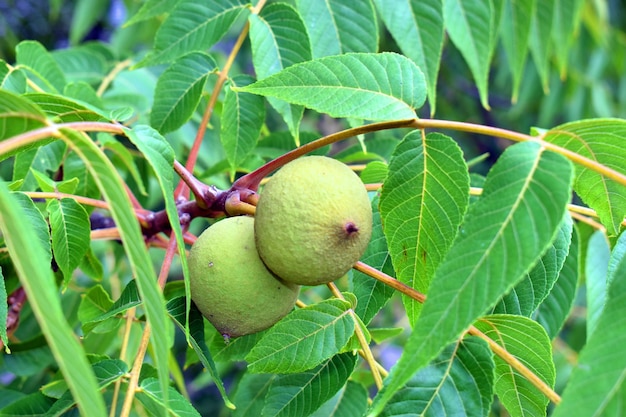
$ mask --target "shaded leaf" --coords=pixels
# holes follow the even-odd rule
[[[23,396],[22,398],[16,400],[0,410],[0,417],[27,417],[40,416],[44,415],[54,403],[55,399],[47,397],[39,392],[37,392],[32,394]]]
[[[452,244],[469,202],[469,176],[461,149],[451,138],[438,133],[433,133],[423,136],[421,131],[414,131],[406,136],[395,150],[389,165],[389,174],[385,180],[381,194],[380,207],[384,229],[397,278],[404,283],[424,294],[427,292],[436,269]],[[403,299],[409,322],[413,325],[419,316],[421,309],[420,303],[406,296]]]
[[[585,2],[577,0],[555,0],[552,28],[552,41],[555,46],[554,50],[556,59],[562,79],[567,74],[567,66],[569,54],[572,46],[572,42],[577,25],[580,20],[579,15]]]
[[[288,5],[281,3],[275,3],[264,7],[260,15],[253,14],[249,16],[250,26],[250,39],[253,56],[253,64],[258,79],[263,79],[285,68],[297,63],[311,60],[312,56],[310,43],[305,26],[298,12]],[[269,103],[276,109],[286,123],[292,136],[296,139],[296,144],[299,145],[299,128],[304,109],[302,106],[292,105],[284,101],[272,98],[268,98]]]
[[[384,306],[395,292],[392,288],[378,281],[359,271],[353,270],[352,285],[351,291],[354,293],[358,300],[355,312],[360,318],[367,325]],[[387,244],[384,234],[380,214],[378,208],[379,198],[375,197],[372,201],[373,220],[372,235],[369,243],[361,259],[362,262],[391,276],[395,276],[388,251]]]
[[[317,59],[325,56],[336,55],[353,52],[378,52],[378,27],[374,8],[370,0],[353,0],[348,4],[340,0],[327,0],[322,2],[316,1],[296,0],[297,9],[302,16],[307,27],[313,51],[313,57]]]
[[[556,373],[552,357],[551,343],[544,329],[536,322],[526,317],[510,315],[489,315],[478,320],[474,325],[480,330],[523,364],[550,387],[554,387]],[[511,416],[538,416],[546,414],[546,409],[549,399],[533,385],[530,381],[515,370],[500,357],[494,357],[496,368],[495,390],[498,397]]]
[[[89,32],[102,17],[106,12],[110,4],[110,0],[77,0],[73,10],[71,23],[69,33],[69,39],[71,44],[78,44]]]
[[[541,324],[545,329],[550,339],[554,339],[558,334],[570,313],[574,303],[579,275],[579,253],[580,249],[579,236],[576,226],[574,227],[568,254],[561,270],[558,278],[547,297],[537,308],[532,317]]]
[[[444,33],[443,8],[441,0],[407,0],[403,1],[391,0],[373,0],[386,26],[403,53],[415,62],[418,67],[423,71],[427,85],[428,97],[431,107],[431,115],[435,113],[436,105],[436,86],[444,42]]]
[[[548,131],[542,139],[599,163],[626,176],[626,149],[623,145],[626,134],[626,120],[620,119],[589,119],[563,124]],[[620,225],[626,214],[626,187],[582,165],[576,165],[576,175],[574,185],[574,189],[586,204],[597,212],[603,225],[607,228],[609,235],[616,235],[620,229]]]
[[[501,296],[512,288],[534,264],[553,240],[562,221],[571,193],[572,165],[560,155],[544,150],[538,143],[525,142],[508,147],[491,169],[486,179],[481,198],[469,208],[458,237],[437,270],[428,293],[428,297],[414,331],[408,339],[402,356],[388,376],[385,386],[376,398],[370,416],[379,412],[392,395],[419,369],[436,356],[441,349],[460,335],[469,325],[492,307]]]
[[[237,408],[233,412],[233,417],[256,417],[260,416],[265,403],[265,397],[271,384],[278,376],[270,374],[261,374],[245,373],[237,385],[236,391],[233,397],[233,402]]]
[[[446,347],[437,358],[426,367],[421,369],[407,382],[406,386],[397,392],[388,403],[380,416],[388,417],[395,416],[413,416],[436,417],[447,415],[482,416],[488,415],[493,400],[494,388],[495,366],[492,353],[485,342],[477,338],[471,337]]]
[[[363,385],[349,380],[343,388],[328,401],[321,406],[318,410],[311,415],[311,417],[361,417],[366,410],[368,401],[368,393]]]
[[[38,106],[18,95],[5,90],[0,90],[0,141],[16,136],[22,133],[46,126],[46,121],[45,114]],[[17,151],[9,152],[3,151],[0,145],[0,160],[4,160],[14,154]]]
[[[223,0],[215,2],[198,2],[194,0],[180,0],[160,27],[156,34],[153,50],[147,57],[138,64],[144,66],[170,62],[179,57],[195,51],[205,51],[219,41],[227,32],[231,26],[240,15],[247,10],[246,4],[239,0]]]
[[[550,64],[551,42],[545,42],[551,36],[555,2],[551,1],[537,1],[531,21],[531,26],[530,41],[529,45],[531,54],[541,79],[545,94],[548,92],[550,75],[549,72]]]
[[[8,314],[8,307],[7,300],[8,298],[6,290],[5,281],[2,271],[2,267],[0,265],[0,323],[5,323],[5,325],[0,325],[0,346],[4,346],[7,353],[9,353],[8,346],[7,326],[6,326]]]
[[[267,394],[264,408],[261,415],[265,417],[297,417],[306,416],[310,414],[335,395],[344,385],[352,373],[356,363],[356,356],[351,353],[344,353],[333,357],[312,370],[297,374],[281,375],[274,379]]]
[[[52,242],[52,247],[55,261],[63,273],[65,285],[67,285],[72,275],[73,270],[77,268],[86,252],[90,242],[90,224],[89,217],[85,209],[73,199],[69,198],[65,198],[58,200],[50,200],[47,206],[49,217]]]
[[[231,167],[231,177],[233,177],[236,170],[256,146],[265,120],[265,104],[262,97],[248,93],[237,92],[227,87],[224,100],[220,126],[220,139]],[[253,81],[252,77],[239,76],[231,80],[231,88],[237,85],[244,86]]]
[[[561,271],[568,253],[571,239],[573,223],[568,213],[564,218],[563,222],[555,239],[532,269],[525,276],[493,309],[493,314],[515,314],[529,317],[550,292]]]
[[[260,95],[274,97],[310,108],[333,117],[351,117],[372,120],[415,118],[415,109],[420,107],[425,100],[426,88],[423,73],[414,63],[404,56],[392,53],[371,54],[359,53],[352,53],[343,55],[327,57],[291,66],[267,78],[258,81],[240,90]]]
[[[489,109],[488,98],[488,77],[494,44],[492,42],[496,29],[496,13],[491,0],[446,0],[443,4],[444,17],[446,30],[451,40],[463,56],[469,67],[478,89],[483,107]]]
[[[267,331],[263,337],[245,358],[249,363],[248,368],[251,372],[292,373],[306,371],[316,366],[329,358],[339,351],[348,342],[354,331],[354,322],[349,313],[351,306],[348,302],[337,299],[329,299],[291,312]]]
[[[31,198],[24,194],[17,192],[12,194],[16,202],[19,206],[23,217],[23,221],[31,225],[43,250],[45,255],[40,261],[45,264],[50,264],[52,257],[49,225],[38,208],[35,205]]]
[[[152,410],[152,415],[160,415],[167,409],[167,415],[172,415],[178,417],[201,417],[198,412],[185,397],[172,387],[168,387],[168,394],[166,398],[170,398],[169,402],[162,401],[164,397],[158,379],[152,378],[147,378],[140,382],[140,389],[137,393],[136,396],[148,410]]]
[[[46,258],[46,254],[38,239],[33,227],[28,223],[21,222],[21,209],[4,185],[0,182],[0,229],[5,237],[8,250],[18,275],[28,297],[29,304],[33,311],[60,368],[82,412],[87,415],[100,417],[107,415],[102,397],[98,390],[96,380],[86,358],[85,352],[78,342],[65,318],[49,263],[36,261]]]
[[[179,0],[148,0],[143,3],[141,7],[125,24],[127,26],[155,17],[170,11],[175,7]]]
[[[511,69],[513,78],[512,89],[512,101],[516,102],[518,97],[528,49],[532,17],[536,6],[536,0],[504,0],[503,20],[507,23],[501,27],[502,35],[502,41],[506,54],[507,61]]]
[[[577,365],[574,369],[562,395],[562,400],[552,415],[558,417],[577,415],[593,416],[620,415],[618,406],[623,409],[624,389],[626,377],[626,357],[623,353],[623,348],[626,344],[626,279],[626,235],[622,234],[615,245],[609,263],[608,281],[609,285],[606,304],[595,329],[579,356]]]
[[[216,68],[215,61],[207,54],[200,52],[192,52],[178,59],[159,77],[155,90],[155,98],[150,117],[150,125],[161,133],[165,133],[176,130],[190,119],[200,102],[201,96],[209,74]]]

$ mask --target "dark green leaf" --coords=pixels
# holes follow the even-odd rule
[[[444,42],[444,27],[442,3],[440,0],[412,0],[399,2],[395,0],[373,0],[387,28],[404,54],[415,62],[424,74],[428,91],[428,97],[431,107],[431,114],[435,114],[436,104],[436,86]]]
[[[311,417],[361,417],[367,409],[368,394],[365,388],[361,384],[349,380],[343,388],[328,401],[321,406],[318,410],[311,415]]]
[[[552,1],[537,1],[535,7],[531,23],[530,46],[530,51],[540,76],[543,86],[544,92],[548,92],[551,42],[546,41],[551,35],[555,3]]]
[[[31,225],[43,250],[44,250],[45,256],[41,260],[42,263],[50,263],[52,257],[49,226],[44,217],[32,200],[32,199],[24,194],[16,192],[12,194],[20,208],[23,217],[23,221]]]
[[[311,47],[305,26],[299,14],[291,6],[281,3],[275,3],[263,8],[260,15],[253,14],[249,16],[250,26],[250,39],[253,56],[253,63],[257,78],[262,79],[296,63],[307,61],[312,59]],[[299,145],[299,128],[304,108],[300,106],[295,106],[281,100],[269,98],[269,103],[281,114],[297,144]]]
[[[555,240],[531,270],[495,307],[492,313],[499,314],[512,314],[521,315],[529,317],[550,292],[554,284],[558,278],[568,253],[570,244],[573,225],[571,218],[567,213],[560,228]]]
[[[623,410],[624,390],[626,375],[626,357],[623,353],[623,348],[626,344],[626,275],[626,234],[622,234],[614,247],[609,264],[608,280],[609,284],[607,300],[603,312],[598,321],[596,328],[579,356],[577,365],[574,369],[562,396],[562,402],[555,408],[554,417],[561,417],[577,415],[583,416],[604,416],[623,415],[617,411],[620,406]]]
[[[173,61],[179,57],[195,51],[204,51],[211,47],[225,35],[231,26],[242,13],[248,10],[246,4],[239,0],[222,0],[215,2],[198,2],[194,0],[180,0],[158,30],[154,43],[154,51],[145,58],[139,65],[154,65]]]
[[[510,315],[490,315],[482,318],[476,322],[475,326],[517,359],[550,387],[554,387],[556,375],[554,364],[552,360],[552,350],[550,340],[542,327],[536,322],[526,317]],[[530,381],[515,370],[500,357],[495,357],[496,369],[495,390],[498,397],[509,413],[513,417],[545,415],[548,398],[533,385]]]
[[[354,332],[354,321],[350,314],[351,305],[345,301],[337,299],[330,299],[300,309],[294,310],[268,330],[246,358],[249,363],[248,368],[251,372],[294,373],[308,370],[318,365],[332,356],[344,347]]]
[[[404,283],[422,293],[426,293],[436,269],[452,244],[469,203],[469,176],[461,149],[451,138],[434,132],[424,136],[421,131],[414,131],[406,136],[396,149],[390,162],[389,171],[381,193],[380,208],[384,229],[397,278]],[[411,326],[415,323],[421,311],[421,304],[408,297],[403,297],[405,307]]]
[[[507,61],[512,72],[513,77],[512,90],[512,101],[516,103],[518,96],[525,64],[528,51],[531,23],[537,0],[504,0],[503,21],[507,23],[501,27],[502,35],[502,41],[506,54]]]
[[[353,52],[378,52],[378,26],[374,8],[370,0],[353,0],[348,4],[341,0],[312,1],[302,0],[296,0],[297,8],[304,20],[311,40],[314,58]]]
[[[45,396],[41,393],[37,392],[26,396],[25,396],[13,402],[0,410],[0,417],[26,417],[43,416],[50,408],[54,403],[54,399]]]
[[[79,43],[102,17],[106,12],[110,4],[110,0],[77,0],[72,17],[69,36],[71,44],[75,44]]]
[[[3,277],[2,268],[0,265],[0,323],[7,323],[8,312],[7,295],[4,276]],[[6,353],[9,353],[8,343],[7,328],[6,324],[1,326],[0,327],[0,345],[4,345]]]
[[[579,15],[585,2],[577,0],[555,0],[552,28],[552,41],[554,45],[554,50],[558,66],[562,77],[566,75],[567,71],[568,59],[574,36],[579,20]],[[547,37],[544,41],[547,42]]]
[[[510,290],[536,262],[555,237],[564,215],[571,195],[572,167],[568,160],[557,154],[545,150],[536,142],[524,142],[507,148],[490,171],[486,179],[481,198],[469,208],[458,237],[436,272],[420,317],[406,345],[402,356],[387,378],[387,384],[376,398],[371,416],[379,412],[392,395],[419,369],[433,359],[444,346],[452,342],[475,320],[491,308],[502,295]]]
[[[159,77],[155,91],[155,98],[150,117],[150,125],[162,133],[165,133],[176,130],[190,119],[200,102],[201,96],[209,74],[216,68],[215,61],[207,54],[200,52],[193,52],[178,59]]]
[[[49,217],[52,241],[52,247],[55,260],[64,275],[65,286],[69,283],[74,269],[77,268],[86,252],[90,242],[90,225],[89,216],[83,206],[78,203],[73,199],[69,198],[64,198],[60,200],[50,200],[47,206]]]
[[[262,417],[295,417],[308,416],[325,402],[334,396],[344,385],[354,369],[357,357],[351,353],[344,353],[333,357],[317,367],[309,371],[297,374],[282,375],[273,380],[266,397],[265,406],[262,413]]]
[[[435,417],[452,415],[475,416],[488,416],[493,398],[495,367],[492,357],[492,353],[484,341],[475,338],[468,338],[448,346],[441,353],[430,365],[420,370],[407,382],[406,386],[395,394],[380,415],[386,417],[397,416],[414,416]]]
[[[392,120],[415,117],[415,110],[425,102],[426,88],[423,73],[414,63],[404,56],[392,53],[371,54],[361,53],[352,53],[343,55],[328,57],[293,65],[269,77],[241,89],[243,91],[277,98],[307,107],[334,117],[351,117],[372,120]]]
[[[0,90],[0,141],[16,136],[22,133],[40,128],[46,126],[46,120],[44,112],[37,106],[30,101],[8,91]],[[9,153],[3,152],[0,146],[0,161],[10,157],[14,152]]]
[[[237,408],[233,411],[233,417],[260,417],[265,403],[265,397],[271,384],[278,376],[270,374],[261,374],[245,373],[237,385],[237,389],[233,398],[233,402]]]

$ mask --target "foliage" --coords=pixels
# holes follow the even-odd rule
[[[626,414],[626,356],[622,354],[626,329],[626,239],[622,233],[626,211],[626,100],[624,9],[606,1],[460,0],[257,1],[217,0],[78,1],[70,18],[71,4],[52,0],[47,25],[69,20],[67,48],[26,32],[20,39],[18,9],[0,16],[10,35],[0,42],[0,233],[0,323],[0,382],[0,416],[56,415],[385,416],[408,415],[615,416]],[[369,191],[374,212],[373,234],[368,249],[350,273],[328,286],[303,288],[296,308],[270,329],[226,341],[191,303],[186,253],[202,230],[224,216],[253,215],[265,179],[287,162],[309,153],[329,155],[353,167]],[[102,10],[122,8],[127,14],[123,23]]]

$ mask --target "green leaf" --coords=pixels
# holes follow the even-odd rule
[[[358,300],[355,312],[360,318],[367,325],[384,306],[395,292],[392,288],[376,280],[361,272],[354,270],[353,273],[351,293],[352,291]],[[387,244],[383,230],[380,213],[378,209],[379,203],[379,198],[377,195],[372,201],[373,221],[372,236],[364,254],[361,258],[362,262],[391,276],[395,276],[388,250]]]
[[[526,317],[510,315],[490,315],[482,318],[476,322],[475,326],[523,364],[550,387],[554,387],[556,373],[552,357],[551,342],[544,329],[536,322]],[[546,415],[546,409],[549,399],[541,392],[527,379],[516,371],[500,357],[494,357],[496,368],[495,390],[499,399],[512,417],[523,416],[535,416]]]
[[[34,231],[45,256],[39,261],[45,264],[50,264],[52,257],[52,252],[50,238],[50,231],[48,223],[40,211],[35,205],[31,198],[24,194],[17,192],[12,194],[21,211],[23,217],[23,221],[31,225]]]
[[[88,320],[83,320],[85,321],[84,325],[92,323],[96,323],[117,315],[141,304],[141,300],[138,291],[136,281],[133,280],[128,283],[117,300],[113,303],[104,302],[99,304],[103,307],[98,309],[99,314],[90,315]]]
[[[354,52],[378,52],[378,27],[375,10],[370,0],[359,0],[351,1],[349,5],[340,0],[327,0],[322,2],[316,1],[296,0],[296,7],[303,18],[307,28],[311,42],[313,57],[317,59],[325,56],[342,54]]]
[[[113,304],[113,302],[105,289],[100,285],[95,285],[88,290],[83,296],[77,312],[78,318],[81,322],[83,331],[86,334],[92,330],[95,325],[87,326],[88,324],[93,322],[95,318],[101,315],[110,309]]]
[[[426,91],[423,73],[414,63],[404,56],[392,53],[371,54],[353,53],[337,56],[333,56],[294,65],[266,78],[241,89],[243,91],[277,98],[313,109],[321,113],[326,113],[332,117],[351,117],[370,120],[393,120],[405,118],[415,118],[415,110],[424,103]]]
[[[195,111],[200,101],[208,76],[216,67],[215,61],[207,54],[200,52],[193,52],[176,60],[158,79],[155,91],[155,98],[150,117],[150,125],[162,133],[165,133],[176,130],[188,121]]]
[[[267,374],[255,374],[246,372],[237,385],[236,391],[232,402],[237,406],[233,413],[233,417],[256,417],[260,416],[265,402],[265,397],[273,380],[277,378],[277,375]]]
[[[102,17],[106,12],[110,5],[110,0],[77,0],[73,11],[70,29],[69,38],[71,44],[78,44]]]
[[[97,135],[98,141],[101,145],[103,149],[110,151],[112,154],[111,159],[116,166],[124,167],[132,177],[135,182],[140,193],[147,195],[143,178],[140,172],[133,156],[129,149],[120,142],[112,135],[102,132]]]
[[[428,293],[428,298],[400,359],[388,376],[386,384],[377,397],[370,415],[375,415],[398,389],[418,370],[436,356],[441,349],[460,335],[470,324],[495,305],[496,301],[513,287],[536,262],[555,237],[564,215],[571,195],[572,165],[560,155],[545,150],[536,142],[525,142],[508,147],[491,169],[486,179],[481,198],[469,208],[458,236],[450,250],[437,270]]]
[[[24,417],[43,416],[51,407],[54,403],[54,399],[44,396],[40,391],[32,394],[23,396],[23,397],[11,403],[0,410],[0,417]]]
[[[59,49],[51,52],[52,56],[59,66],[65,75],[67,80],[73,82],[84,82],[93,85],[100,83],[110,69],[112,58],[108,49],[104,44],[86,44],[74,47]]]
[[[78,180],[78,185],[75,192],[78,195],[94,198],[99,198],[100,194],[97,185],[82,160],[78,156],[73,153],[70,153],[65,156],[63,163],[63,179],[66,181],[73,179]]]
[[[367,408],[368,394],[365,388],[361,384],[349,380],[343,388],[328,401],[321,406],[318,410],[311,415],[311,417],[362,417]]]
[[[381,191],[380,208],[384,229],[397,278],[402,282],[422,293],[426,293],[436,269],[452,244],[469,203],[469,176],[461,149],[451,138],[438,133],[431,133],[424,137],[420,130],[408,134],[397,147],[390,161],[389,172]],[[414,324],[419,316],[422,304],[406,296],[403,299],[410,325]]]
[[[170,398],[169,403],[163,401],[164,396],[159,381],[154,378],[146,378],[140,384],[140,389],[136,395],[141,402],[147,409],[152,411],[152,415],[163,414],[163,410],[167,410],[167,415],[171,415],[179,417],[200,417],[198,411],[192,406],[188,400],[172,387],[168,387],[168,394],[166,398]]]
[[[585,267],[585,281],[587,308],[587,339],[591,336],[595,329],[604,308],[606,301],[608,285],[608,280],[607,273],[611,251],[606,235],[601,231],[596,231],[589,240],[587,248]]]
[[[312,54],[309,40],[305,26],[299,14],[291,6],[281,3],[275,3],[263,8],[260,15],[253,14],[249,16],[250,26],[250,39],[252,51],[252,58],[257,78],[262,79],[296,63],[312,60]],[[304,109],[302,106],[292,105],[284,101],[272,98],[268,98],[269,103],[276,109],[286,123],[292,135],[296,140],[296,144],[299,145],[299,128]]]
[[[559,0],[555,0],[552,28],[552,40],[557,63],[560,70],[561,78],[564,78],[567,72],[567,67],[568,59],[577,25],[580,20],[579,16],[585,3],[584,1]],[[547,37],[544,41],[546,43]]]
[[[7,326],[6,326],[8,315],[8,309],[7,298],[8,298],[6,290],[5,281],[2,271],[2,267],[0,265],[0,323],[5,323],[5,325],[0,326],[0,345],[4,345],[6,353],[10,353],[8,346]]]
[[[62,141],[57,140],[39,147],[31,149],[27,149],[17,154],[14,160],[13,173],[14,180],[23,180],[23,184],[20,188],[24,190],[36,190],[38,183],[41,187],[40,181],[35,178],[34,170],[46,173],[53,173],[58,171],[63,161],[68,146]]]
[[[550,76],[549,72],[550,64],[551,42],[546,41],[551,35],[555,4],[553,1],[537,1],[535,7],[531,22],[530,45],[530,51],[541,79],[544,91],[547,95],[549,88],[549,84]]]
[[[47,206],[49,217],[52,241],[52,245],[55,261],[63,273],[65,285],[69,283],[73,270],[77,268],[86,252],[90,242],[90,227],[89,216],[83,206],[78,203],[73,199],[69,198],[64,198],[60,200],[50,200]]]
[[[579,236],[576,226],[574,227],[568,254],[561,270],[558,278],[547,297],[537,308],[532,316],[545,328],[550,339],[554,339],[558,334],[570,313],[574,303],[579,275],[579,253],[580,249]]]
[[[444,19],[447,32],[452,42],[457,48],[467,63],[473,76],[478,89],[483,107],[489,110],[488,97],[488,78],[493,49],[492,39],[496,29],[496,13],[491,0],[445,0],[444,5]]]
[[[331,358],[314,369],[299,374],[281,375],[274,379],[266,396],[265,406],[262,413],[262,417],[293,417],[308,416],[325,402],[334,396],[344,385],[354,369],[357,357],[351,353],[344,353]]]
[[[38,242],[38,238],[31,224],[22,222],[22,213],[20,207],[8,191],[3,183],[0,183],[0,229],[5,237],[8,250],[20,280],[26,291],[30,305],[64,376],[83,414],[93,416],[107,416],[102,397],[98,390],[96,380],[83,350],[65,319],[49,263],[38,261],[47,257],[43,248]]]
[[[626,135],[626,120],[620,119],[589,119],[563,124],[548,131],[542,139],[597,162],[626,176],[626,149],[623,145]],[[588,206],[595,210],[610,236],[619,234],[621,224],[626,214],[626,187],[582,165],[576,165],[576,175],[574,185],[574,190]]]
[[[227,407],[234,408],[234,406],[228,398],[224,386],[210,352],[205,341],[204,332],[203,317],[197,308],[194,303],[188,310],[185,297],[180,297],[170,300],[167,304],[167,308],[168,312],[180,329],[184,331],[188,326],[189,330],[189,342],[198,356],[204,367],[209,373],[217,387]]]
[[[249,363],[248,368],[251,372],[294,373],[308,370],[318,365],[335,354],[348,342],[354,331],[354,322],[350,314],[350,303],[337,299],[329,299],[291,312],[268,330],[246,358]]]
[[[502,33],[502,40],[508,63],[513,75],[512,92],[512,102],[517,102],[528,49],[532,17],[536,6],[536,0],[505,0],[502,20],[507,23],[501,27]]]
[[[45,91],[50,92],[62,92],[66,82],[65,77],[58,65],[49,52],[38,41],[21,41],[15,48],[17,67],[23,68],[34,76],[34,82]]]
[[[153,51],[137,65],[149,66],[173,61],[179,57],[195,51],[205,51],[216,43],[227,33],[231,26],[243,12],[247,12],[248,8],[245,3],[240,0],[223,0],[215,2],[198,2],[194,0],[180,0],[160,27],[156,34]]]
[[[265,119],[265,104],[262,97],[247,93],[236,92],[231,88],[227,88],[224,100],[220,126],[220,139],[231,167],[231,177],[233,177],[236,170],[246,159],[257,144]],[[230,87],[245,86],[254,80],[250,77],[239,76],[231,80]]]
[[[148,0],[143,3],[141,7],[125,24],[125,26],[129,26],[138,22],[150,19],[157,16],[164,14],[170,11],[175,7],[179,0]]]
[[[0,141],[16,136],[22,133],[44,127],[46,124],[46,119],[45,115],[41,109],[30,101],[8,91],[0,90]],[[2,148],[0,146],[0,160],[6,159],[14,153],[10,153],[2,152]]]
[[[562,400],[553,413],[553,417],[561,417],[577,415],[591,416],[622,415],[615,410],[620,404],[623,409],[626,373],[626,357],[623,353],[623,348],[626,344],[626,277],[626,234],[622,233],[614,246],[609,265],[608,280],[609,284],[607,300],[602,314],[599,319],[595,330],[580,353],[577,365],[574,369],[562,395]]]
[[[404,388],[400,390],[395,394],[382,412],[381,417],[404,416],[415,416],[434,417],[452,415],[475,416],[488,416],[493,398],[495,367],[491,351],[485,342],[474,337],[470,337],[446,347],[436,359],[428,366],[423,368],[413,375]]]
[[[361,180],[366,184],[375,183],[382,183],[388,175],[388,164],[384,162],[380,161],[373,161],[368,163],[363,171],[361,171],[360,176]]]
[[[412,59],[423,72],[425,77],[432,116],[435,112],[436,106],[436,86],[444,42],[444,29],[443,8],[441,0],[407,0],[403,1],[391,0],[373,0],[387,28],[398,45],[403,54]]]
[[[132,274],[137,282],[144,305],[147,320],[151,328],[150,338],[155,366],[158,370],[164,393],[169,380],[168,369],[168,351],[172,341],[167,322],[163,297],[157,284],[157,279],[142,235],[140,226],[121,179],[112,163],[94,143],[91,139],[70,130],[61,129],[62,139],[82,158],[85,163],[103,195],[110,206],[110,212],[117,227],[130,264]]]
[[[108,119],[102,111],[88,105],[66,97],[52,94],[40,93],[29,93],[24,96],[41,108],[47,114],[55,119],[55,121],[64,123],[88,121],[107,121]]]
[[[23,70],[18,68],[10,67],[7,65],[6,61],[0,59],[0,89],[4,89],[10,91],[14,93],[21,94],[25,92],[27,88],[26,77]]]
[[[567,256],[570,244],[573,225],[570,215],[566,214],[555,240],[531,270],[526,275],[495,307],[493,311],[494,314],[515,314],[529,317],[547,296],[558,278]]]

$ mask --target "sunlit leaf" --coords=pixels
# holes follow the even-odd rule
[[[8,298],[6,290],[5,281],[2,271],[2,267],[0,265],[0,323],[7,323],[8,311],[8,307],[7,300]],[[8,350],[8,344],[7,327],[8,326],[4,325],[0,327],[0,345],[3,345]]]
[[[409,118],[415,118],[415,109],[419,108],[425,100],[426,88],[423,73],[414,63],[404,56],[392,53],[371,54],[354,53],[337,56],[327,57],[294,65],[240,90],[277,98],[307,107],[334,117],[351,117],[372,120],[383,120]]]
[[[381,417],[404,416],[415,416],[434,417],[454,415],[474,416],[478,417],[488,415],[493,398],[495,370],[495,366],[492,358],[493,354],[484,341],[474,338],[468,338],[444,348],[439,356],[426,367],[421,369],[407,382],[406,386],[397,392],[383,410]]]
[[[406,136],[396,149],[390,162],[388,175],[382,189],[380,207],[383,224],[395,271],[399,280],[422,293],[426,293],[436,269],[452,244],[469,203],[469,180],[467,168],[460,147],[450,138],[435,132],[423,137],[422,131],[414,131]],[[409,321],[413,325],[416,321],[421,310],[421,304],[410,298],[403,298]]]
[[[65,77],[63,73],[48,51],[38,41],[22,41],[15,47],[17,66],[23,68],[32,76],[33,81],[45,91],[50,92],[61,92],[66,82]]]
[[[605,234],[601,231],[596,231],[588,241],[585,265],[585,283],[587,307],[587,339],[591,336],[595,329],[604,308],[606,302],[608,285],[608,278],[607,274],[609,262],[611,255],[611,249]]]
[[[252,372],[293,373],[309,370],[331,357],[347,343],[354,331],[354,322],[348,311],[351,306],[348,302],[337,299],[330,299],[291,312],[272,327],[268,331],[245,359],[249,362],[248,369]]]
[[[562,400],[552,415],[556,417],[566,417],[575,415],[588,416],[621,415],[616,409],[623,408],[624,390],[626,375],[626,357],[622,349],[626,344],[626,278],[626,235],[622,234],[615,245],[610,259],[608,279],[609,283],[607,300],[602,314],[597,323],[596,329],[579,355],[577,364],[562,395]]]
[[[550,130],[544,135],[544,140],[564,148],[614,170],[626,176],[626,149],[623,145],[626,138],[626,120],[620,119],[591,119],[573,122],[561,125]],[[621,223],[626,215],[626,187],[582,165],[576,165],[576,175],[574,185],[574,189],[584,202],[597,212],[603,225],[607,228],[609,235],[615,235],[619,232]]]
[[[344,385],[354,369],[357,357],[351,353],[344,353],[333,357],[312,370],[296,374],[280,375],[272,381],[271,385],[266,397],[265,406],[262,413],[263,417],[297,417],[309,415],[336,394]]]
[[[452,342],[475,320],[491,308],[501,296],[512,288],[536,262],[555,237],[564,215],[571,195],[572,167],[568,160],[557,154],[546,151],[536,142],[525,142],[507,148],[491,169],[486,179],[481,198],[469,208],[457,238],[436,272],[420,317],[406,345],[402,356],[387,378],[385,386],[376,398],[370,415],[376,415],[389,399],[415,372],[433,359],[443,347]]]
[[[50,227],[40,211],[35,205],[31,198],[21,193],[17,192],[12,194],[15,200],[20,207],[21,212],[25,222],[29,223],[32,227],[43,250],[45,255],[41,260],[42,263],[50,263],[52,257],[50,235]]]
[[[104,121],[108,120],[105,114],[96,108],[90,107],[85,103],[80,103],[68,97],[58,95],[41,93],[31,93],[23,95],[49,115],[53,117],[55,121],[69,123],[69,122],[92,121]]]
[[[526,317],[510,315],[488,315],[476,322],[475,326],[507,351],[550,387],[554,387],[556,373],[552,357],[552,350],[550,340],[542,327],[536,322]],[[494,357],[496,368],[495,391],[499,399],[512,417],[545,415],[548,398],[541,392],[525,377],[513,368],[500,357]]]
[[[373,0],[386,26],[403,53],[405,55],[414,61],[424,74],[428,91],[428,97],[431,108],[431,114],[435,114],[436,104],[436,86],[444,42],[444,32],[443,9],[441,0],[407,0],[403,1],[391,0]]]
[[[153,378],[146,378],[140,384],[140,388],[136,396],[148,410],[151,410],[153,415],[163,414],[163,410],[167,410],[167,415],[171,415],[179,417],[199,417],[201,416],[188,400],[172,387],[168,387],[169,392],[166,398],[170,398],[170,402],[164,402],[163,399],[164,398],[159,381]]]
[[[313,1],[297,0],[296,5],[306,24],[310,39],[314,58],[353,52],[378,52],[378,27],[374,8],[370,0],[353,0],[348,4],[340,0]]]

